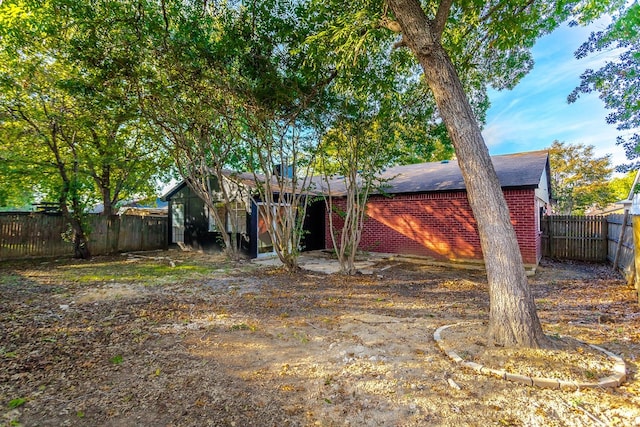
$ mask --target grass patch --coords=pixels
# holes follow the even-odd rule
[[[7,274],[0,274],[0,286],[16,286],[20,284],[21,282],[22,277],[20,275],[13,273],[9,273]]]
[[[9,401],[8,406],[10,409],[14,409],[19,407],[25,404],[27,400],[24,398],[16,398]]]
[[[162,285],[203,279],[241,269],[220,255],[168,253],[154,253],[148,256],[128,257],[120,255],[95,257],[89,261],[66,258],[53,259],[48,261],[26,259],[16,260],[11,264],[0,263],[0,286],[22,286],[26,283],[53,285],[64,283],[70,283],[83,285],[100,284],[107,282],[134,283],[144,285]],[[250,270],[252,266],[243,266],[245,270]]]
[[[239,323],[241,324],[235,324],[230,327],[231,332],[232,331],[249,331],[254,332],[258,329],[257,325],[253,324]]]
[[[110,359],[110,362],[115,365],[119,365],[123,363],[123,356],[121,355],[116,355]]]
[[[70,281],[83,284],[107,281],[134,282],[144,284],[157,284],[159,279],[163,283],[196,279],[213,272],[214,268],[206,266],[183,264],[173,267],[150,262],[127,263],[122,262],[81,265],[72,265],[62,266],[57,269],[61,280]]]

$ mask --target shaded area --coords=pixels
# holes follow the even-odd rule
[[[73,261],[0,265],[0,397],[2,423],[19,422],[25,425],[315,425],[584,425],[593,422],[587,413],[608,424],[632,425],[640,415],[638,368],[640,320],[629,289],[607,268],[585,264],[543,264],[531,282],[546,330],[593,342],[625,357],[630,368],[628,383],[614,391],[591,390],[570,393],[521,387],[456,369],[431,339],[436,327],[462,320],[486,319],[489,304],[483,273],[385,260],[372,267],[374,274],[349,277],[308,272],[290,275],[273,268],[247,264],[229,265],[219,257],[169,252],[148,259],[98,258],[91,262]],[[453,379],[460,389],[452,388],[448,380]]]

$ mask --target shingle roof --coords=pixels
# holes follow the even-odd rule
[[[466,189],[457,160],[452,160],[447,162],[435,162],[398,166],[388,168],[381,174],[381,178],[386,181],[384,185],[384,191],[389,194],[461,191]],[[492,161],[502,188],[507,189],[529,189],[538,187],[543,173],[548,167],[548,151],[534,151],[504,155],[492,156]],[[233,175],[235,181],[240,182],[249,187],[255,187],[254,175],[250,173],[235,173],[227,172],[227,176]],[[345,187],[344,178],[340,177],[330,180],[330,191],[335,196],[341,196],[345,194]],[[315,176],[312,179],[313,185],[311,191],[319,193],[328,192],[327,185],[323,177]],[[182,181],[163,196],[161,200],[167,200],[186,185],[186,181]]]
[[[452,160],[447,162],[434,162],[399,166],[388,168],[382,173],[382,178],[390,180],[385,185],[385,192],[390,194],[455,191],[462,191],[466,189],[457,160]],[[548,167],[548,151],[535,151],[505,155],[492,156],[492,161],[501,185],[502,189],[529,188],[538,188],[543,173]],[[331,182],[331,191],[335,196],[345,192],[343,180],[336,179]]]

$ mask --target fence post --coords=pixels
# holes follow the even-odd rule
[[[616,247],[616,252],[613,265],[613,269],[617,271],[620,255],[620,254],[626,229],[626,225],[628,220],[629,214],[629,209],[625,209],[622,224],[621,229]]]
[[[598,260],[601,261],[607,262],[608,248],[608,221],[607,219],[604,215],[602,218],[601,216],[602,230],[602,249],[601,256],[597,256],[597,258],[602,258]]]
[[[546,223],[547,241],[547,256],[552,257],[553,257],[553,251],[552,253],[553,245],[552,220],[550,216],[548,216],[544,218],[544,219]]]

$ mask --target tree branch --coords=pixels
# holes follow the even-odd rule
[[[393,44],[393,49],[397,49],[399,48],[406,47],[407,45],[406,40],[405,42],[404,38],[401,38],[401,39]]]
[[[400,25],[397,21],[392,20],[388,19],[386,16],[382,18],[381,19],[379,23],[380,27],[386,28],[396,33],[401,33],[402,31]]]
[[[442,0],[439,6],[432,26],[434,35],[437,40],[440,41],[445,28],[446,22],[449,16],[451,8],[453,4],[453,0]]]

